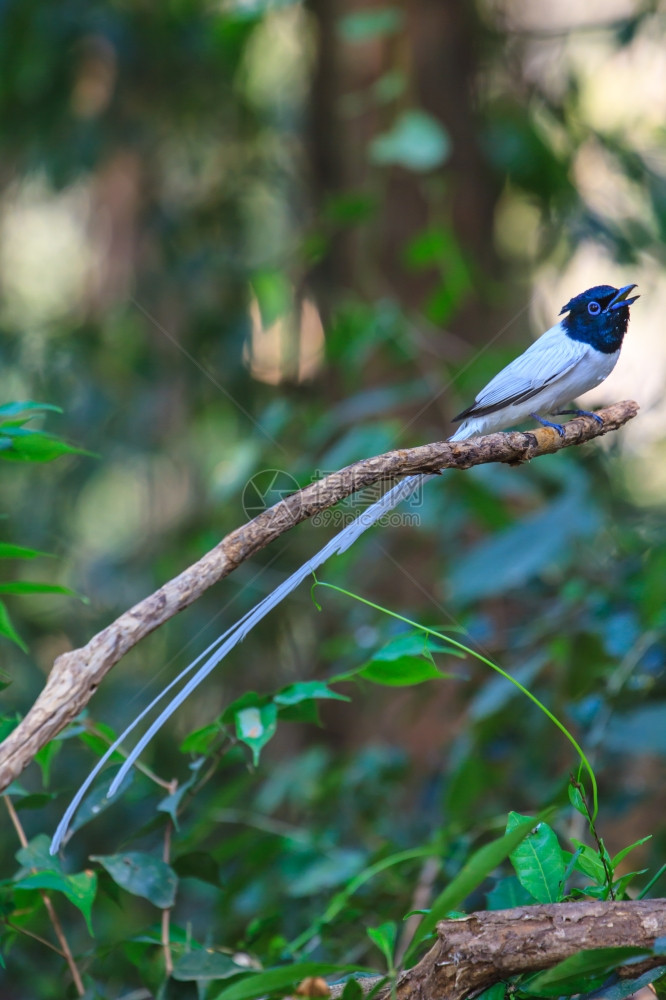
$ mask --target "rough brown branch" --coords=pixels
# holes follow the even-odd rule
[[[582,950],[627,946],[652,948],[656,939],[666,934],[666,899],[620,902],[603,902],[592,900],[474,913],[462,919],[444,921],[438,924],[438,941],[418,964],[398,978],[396,1000],[459,1000],[474,995],[495,983],[522,973],[543,970]],[[620,976],[638,976],[652,967],[666,964],[662,955],[648,958],[639,965],[632,965],[620,970]],[[378,1000],[387,1000],[391,989],[379,993]]]
[[[33,760],[35,753],[56,735],[84,708],[107,672],[145,636],[196,600],[204,591],[237,568],[244,561],[297,524],[354,493],[375,483],[415,473],[430,473],[449,468],[462,469],[489,462],[521,463],[592,439],[619,428],[638,413],[638,404],[626,400],[600,411],[603,426],[590,417],[580,417],[567,422],[563,439],[553,429],[541,427],[531,433],[500,433],[458,443],[440,442],[414,448],[396,450],[358,462],[313,483],[283,500],[229,534],[211,551],[95,635],[85,647],[58,656],[43,691],[24,719],[0,746],[0,792]]]

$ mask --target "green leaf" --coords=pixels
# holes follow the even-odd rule
[[[564,884],[566,884],[576,869],[577,862],[581,852],[578,848],[574,854],[563,849],[562,854],[563,861],[566,865],[564,877]]]
[[[571,891],[572,898],[576,899],[581,898],[593,898],[599,900],[606,900],[608,897],[608,890],[607,886],[601,885],[595,885],[593,886],[587,886],[582,888],[574,887]]]
[[[304,962],[250,973],[244,978],[234,983],[214,996],[210,1000],[252,1000],[274,992],[287,993],[306,977],[319,976],[342,976],[349,973],[362,972],[369,974],[374,971],[357,966],[337,965],[320,962]]]
[[[20,434],[18,429],[13,435],[13,449],[0,451],[0,457],[8,461],[25,462],[49,462],[66,454],[84,455],[91,456],[90,452],[70,445],[63,441],[50,435],[23,429],[24,433]]]
[[[341,1000],[363,1000],[364,994],[363,990],[357,979],[353,978],[349,978],[345,984],[341,996]]]
[[[8,543],[0,542],[0,558],[17,558],[32,559],[38,557],[51,557],[51,554],[25,547]]]
[[[377,684],[388,686],[412,686],[429,680],[446,678],[447,675],[442,672],[433,664],[421,657],[412,657],[406,656],[399,659],[389,661],[379,660],[371,660],[357,672],[358,676]]]
[[[409,965],[424,938],[434,930],[439,920],[443,919],[448,912],[455,908],[503,861],[507,858],[530,832],[536,821],[530,820],[520,824],[510,832],[478,849],[468,860],[460,871],[440,894],[434,902],[429,913],[417,928],[404,962]]]
[[[400,659],[406,656],[423,657],[434,664],[433,653],[450,653],[452,650],[441,643],[434,640],[422,631],[414,630],[399,635],[393,638],[372,655],[372,660],[392,661]]]
[[[585,979],[591,978],[595,981],[600,980],[599,985],[614,969],[632,959],[640,957],[648,957],[651,953],[650,949],[636,947],[624,946],[622,947],[585,950],[570,956],[552,968],[541,973],[520,988],[532,995],[538,996],[555,997],[572,992],[582,992],[587,989],[596,989],[595,985],[585,983]]]
[[[490,987],[477,995],[476,1000],[505,1000],[506,986],[502,981],[494,984]]]
[[[434,641],[421,632],[415,631],[400,635],[392,639],[373,655],[367,663],[350,672],[348,676],[359,676],[374,683],[390,686],[408,686],[418,684],[431,679],[440,679],[450,676],[436,667],[433,657],[433,652],[460,655],[458,650],[448,648]]]
[[[40,403],[33,401],[20,401],[0,405],[0,418],[14,416],[30,410],[39,411],[50,411],[62,414],[63,410],[59,407],[52,404]]]
[[[179,748],[182,753],[207,754],[220,737],[225,731],[224,727],[220,721],[216,720],[215,722],[200,728],[189,734],[181,743]]]
[[[389,969],[393,968],[393,959],[397,936],[397,927],[396,923],[392,921],[388,921],[376,928],[366,928],[368,936],[383,954]]]
[[[568,798],[573,807],[585,818],[589,820],[588,811],[584,800],[579,789],[573,784],[569,783],[568,788]]]
[[[42,783],[46,788],[49,784],[51,764],[62,748],[62,741],[51,740],[35,754],[35,761],[40,768],[42,776]]]
[[[190,951],[178,958],[174,965],[172,978],[178,981],[207,981],[224,979],[247,971],[247,966],[237,965],[228,954],[205,949]]]
[[[396,33],[401,29],[403,22],[403,12],[395,7],[388,8],[368,8],[352,12],[339,19],[339,31],[345,41],[353,43],[364,42]]]
[[[114,798],[108,799],[108,790],[118,770],[115,766],[110,768],[105,777],[89,792],[80,806],[70,826],[70,835],[94,819],[113,804],[117,800]],[[134,779],[134,770],[130,770],[123,780],[117,794],[127,789],[132,783]],[[112,759],[116,759],[115,754]]]
[[[320,721],[318,703],[312,699],[292,705],[282,706],[278,706],[278,710],[279,718],[288,721],[306,723],[316,725],[320,725]]]
[[[637,877],[646,873],[650,869],[646,869],[630,872],[624,875],[619,879],[613,883],[613,888],[616,899],[621,900],[626,898],[626,890],[629,884]]]
[[[60,870],[60,862],[49,853],[50,839],[46,834],[38,834],[25,846],[16,851],[15,856],[21,865],[26,869],[31,869]]]
[[[4,602],[0,601],[0,634],[19,646],[22,651],[28,653],[28,647],[16,631],[10,619],[8,611]]]
[[[115,740],[118,735],[114,728],[107,724],[99,721],[94,723],[94,728],[86,729],[82,727],[73,732],[72,731],[76,726],[78,722],[82,722],[84,717],[82,712],[82,714],[72,727],[66,731],[70,735],[78,736],[83,742],[99,756],[101,756]],[[121,753],[120,758],[124,759]]]
[[[291,706],[307,700],[316,699],[331,699],[349,702],[351,698],[333,691],[326,683],[319,681],[306,681],[292,684],[282,689],[272,698],[277,705]]]
[[[24,427],[32,418],[31,414],[9,420],[4,420],[0,421],[0,433],[9,433],[15,429]],[[12,437],[7,438],[11,444]]]
[[[92,906],[95,898],[97,887],[97,875],[93,872],[81,872],[77,874],[67,875],[58,870],[39,870],[14,882],[16,889],[39,889],[60,892],[75,906],[79,909],[85,919],[90,935],[94,936],[91,920],[92,914]]]
[[[178,785],[175,791],[164,797],[157,805],[157,811],[168,813],[177,829],[178,827],[178,813],[183,798],[194,785],[199,776],[199,772],[205,761],[205,757],[201,757],[190,763],[189,767],[192,772],[191,776],[184,782]]]
[[[649,970],[639,977],[635,979],[631,978],[622,980],[610,985],[604,985],[603,990],[603,1000],[623,1000],[647,986],[652,985],[655,989],[655,993],[658,998],[664,997],[656,988],[658,980],[656,982],[654,977],[658,976],[666,970],[666,966],[661,966]]]
[[[414,171],[429,171],[441,165],[448,159],[451,147],[448,135],[439,121],[430,115],[420,110],[406,110],[398,117],[391,130],[378,136],[371,142],[369,151],[371,161],[378,165],[398,165]]]
[[[652,835],[647,835],[621,850],[615,855],[611,861],[611,867],[613,871],[619,864],[631,851],[649,841],[652,837]]]
[[[556,902],[561,900],[566,867],[556,833],[546,823],[540,822],[510,855],[510,860],[514,867],[521,885],[540,903]],[[526,821],[537,822],[532,818],[511,812],[507,824],[507,834]]]
[[[163,909],[173,906],[178,882],[176,874],[170,866],[162,860],[144,852],[129,852],[122,854],[104,856],[91,855],[91,859],[100,862],[116,884],[130,893],[147,899],[156,906]]]
[[[572,838],[572,842],[580,852],[578,859],[576,863],[576,868],[584,874],[593,879],[598,885],[603,886],[606,882],[606,871],[598,852],[589,846],[582,843],[574,838]]]
[[[658,1000],[665,1000],[666,996],[666,970],[663,966],[658,969],[652,970],[653,975],[659,972],[663,973],[658,978],[654,979],[652,985]]]
[[[31,594],[35,593],[50,594],[58,594],[75,597],[86,603],[87,599],[69,588],[62,586],[43,583],[24,581],[15,581],[10,583],[0,583],[0,593],[19,594]]]
[[[249,746],[252,751],[254,766],[258,765],[261,751],[277,730],[277,707],[272,701],[266,704],[250,706],[238,710],[235,714],[236,735],[239,740]]]
[[[270,700],[269,696],[265,695],[260,695],[253,691],[247,691],[242,695],[227,706],[217,721],[224,723],[230,723],[235,722],[236,715],[241,710],[247,707],[260,707],[266,705]]]

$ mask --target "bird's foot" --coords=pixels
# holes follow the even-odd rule
[[[530,416],[544,426],[555,429],[561,438],[564,438],[565,434],[564,428],[561,424],[552,422],[541,416],[534,411]]]
[[[581,409],[571,409],[569,410],[556,411],[557,415],[565,415],[588,416],[594,419],[599,425],[603,425],[603,419],[596,413]]]

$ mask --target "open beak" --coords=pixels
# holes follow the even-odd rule
[[[616,310],[623,307],[628,307],[636,301],[640,296],[637,295],[627,299],[627,295],[638,285],[634,284],[629,284],[618,290],[616,294],[607,306],[605,311],[608,312]]]

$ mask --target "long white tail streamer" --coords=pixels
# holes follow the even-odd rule
[[[107,797],[112,797],[145,747],[164,724],[204,679],[233,648],[246,637],[250,630],[312,573],[321,566],[333,555],[343,553],[373,524],[416,491],[419,486],[434,477],[434,473],[407,477],[386,493],[333,538],[317,553],[286,579],[278,587],[212,643],[153,699],[111,745],[75,794],[56,830],[50,846],[50,854],[55,854],[65,839],[72,819],[87,791],[108,760],[137,726],[169,692],[203,660],[203,664],[160,713],[130,752],[111,784]]]

